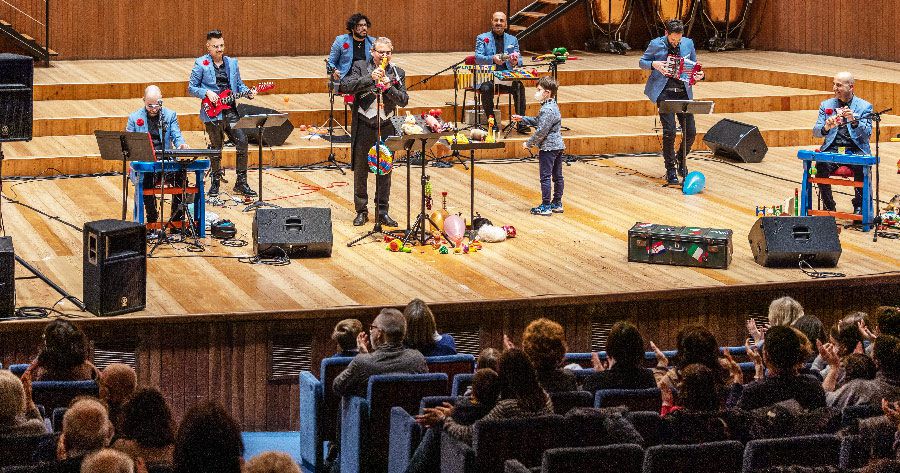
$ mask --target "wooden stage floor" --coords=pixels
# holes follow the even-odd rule
[[[792,195],[802,172],[795,148],[774,148],[760,164],[737,164],[711,160],[707,153],[695,153],[688,166],[706,174],[707,187],[700,195],[684,196],[679,189],[661,187],[662,165],[660,156],[628,156],[577,162],[565,167],[565,213],[546,217],[529,215],[528,209],[540,200],[536,163],[511,161],[479,162],[476,167],[476,210],[496,224],[516,226],[519,236],[505,242],[485,245],[484,251],[467,255],[439,255],[429,248],[416,248],[412,254],[390,253],[383,243],[373,240],[348,249],[346,243],[371,227],[352,227],[353,210],[351,177],[332,171],[265,170],[265,198],[284,207],[330,207],[333,213],[334,251],[330,259],[294,259],[289,266],[248,265],[235,258],[253,254],[252,247],[229,248],[208,237],[203,253],[189,253],[183,245],[162,246],[148,262],[147,309],[129,317],[317,310],[363,306],[401,305],[418,296],[430,302],[465,302],[563,296],[646,294],[677,289],[696,289],[810,281],[799,269],[766,269],[753,262],[747,239],[757,205],[775,205]],[[720,270],[627,263],[626,231],[637,221],[734,229],[734,257],[730,269]],[[82,294],[82,234],[74,228],[7,201],[2,207],[7,233],[13,237],[17,254],[76,295]],[[4,195],[80,227],[86,221],[118,217],[121,180],[117,177],[87,177],[5,183]],[[900,241],[883,238],[873,244],[870,234],[844,228],[840,236],[844,251],[837,270],[851,278],[896,271],[900,266]],[[469,173],[457,165],[451,169],[427,168],[436,194],[448,191],[448,210],[468,215]],[[51,306],[59,297],[37,279],[20,279],[17,283],[17,306]],[[900,179],[893,165],[900,156],[900,143],[883,144],[882,198],[900,193]],[[405,227],[406,168],[396,168],[393,178],[391,215]],[[252,214],[240,212],[241,206],[226,208],[208,206],[207,211],[236,222],[240,238],[250,240]],[[849,209],[850,195],[837,195],[839,208]],[[57,307],[71,313],[75,307],[63,302]],[[31,275],[17,265],[16,274],[21,278]],[[412,190],[413,205],[418,204],[418,187]]]

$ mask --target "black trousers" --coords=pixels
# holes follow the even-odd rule
[[[352,135],[352,156],[351,161],[354,178],[354,202],[356,213],[367,212],[368,195],[367,190],[367,181],[370,173],[368,166],[368,152],[377,140],[378,132],[375,124],[368,123],[365,119],[354,119]],[[378,212],[384,214],[388,213],[391,182],[391,174],[375,175],[375,197],[374,201]],[[396,133],[390,121],[384,120],[381,125],[381,139]]]
[[[525,87],[521,81],[513,81],[509,86],[501,84],[496,86],[498,91],[511,94],[513,99],[515,114],[520,115],[525,115],[526,106],[525,91]],[[479,91],[481,95],[482,106],[485,114],[485,125],[488,118],[494,114],[494,91],[495,85],[493,81],[482,83],[479,87]],[[498,127],[499,122],[494,121]]]
[[[824,210],[832,211],[836,211],[836,203],[833,197],[832,186],[827,184],[819,184],[819,190],[821,197]],[[841,165],[836,163],[824,162],[817,162],[815,166],[817,171],[816,173],[817,177],[826,178],[832,175]],[[861,187],[854,187],[854,197],[851,202],[854,208],[861,207],[863,199],[863,192]],[[854,165],[847,165],[853,172],[854,181],[860,182],[863,181],[863,171],[862,166]]]
[[[159,211],[157,207],[157,199],[156,195],[144,195],[145,222],[158,222],[160,218]],[[163,173],[144,173],[143,182],[143,188],[146,190],[159,188]],[[180,172],[165,172],[165,180],[167,185],[182,187],[186,184],[186,177],[184,173]],[[183,215],[178,208],[182,200],[181,194],[172,195],[172,204],[171,211],[176,214],[176,221],[181,220]],[[170,165],[175,170],[178,166],[175,162]]]
[[[224,134],[235,144],[236,150],[236,169],[237,173],[246,173],[248,164],[248,139],[246,134],[243,130],[231,128],[232,126],[239,118],[237,114],[229,113],[224,113],[222,121],[205,122],[206,131],[209,137],[212,149],[223,149]],[[211,176],[215,177],[218,176],[221,168],[221,156],[211,158]]]
[[[684,148],[689,154],[696,135],[695,121],[693,114],[658,113],[662,127],[662,152],[667,172],[674,171],[677,164],[681,162]],[[663,100],[689,100],[685,89],[676,92],[666,88],[659,96],[657,100],[658,107]],[[675,120],[676,114],[683,131],[682,142],[676,150],[675,143],[677,133]]]

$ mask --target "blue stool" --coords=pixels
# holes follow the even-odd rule
[[[144,195],[164,194],[173,195],[182,193],[182,187],[167,187],[162,190],[158,189],[143,189],[143,178],[145,173],[161,173],[165,164],[166,172],[181,170],[179,164],[173,161],[157,162],[132,161],[131,166],[134,177],[135,193],[134,202],[133,221],[140,223],[145,223],[144,206]],[[195,186],[184,187],[185,193],[195,195],[193,213],[199,237],[205,237],[205,212],[204,173],[211,167],[208,159],[199,159],[190,163],[185,167],[185,171],[193,171],[195,175]],[[147,224],[148,228],[161,228],[163,223],[155,223]],[[173,222],[173,224],[181,224],[181,222]]]

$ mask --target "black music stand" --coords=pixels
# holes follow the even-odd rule
[[[232,128],[246,130],[256,129],[258,134],[258,197],[257,201],[247,206],[243,211],[246,212],[263,207],[268,207],[279,208],[279,206],[271,203],[264,202],[263,197],[262,172],[262,158],[263,152],[264,132],[266,128],[272,128],[280,126],[287,121],[288,115],[284,113],[277,113],[275,114],[260,114],[243,116],[237,122],[232,125]]]
[[[485,142],[470,142],[465,144],[457,143],[451,143],[451,149],[458,151],[463,151],[468,150],[470,153],[470,219],[469,221],[471,226],[470,239],[475,237],[474,218],[475,213],[474,208],[475,167],[475,150],[499,149],[505,147],[505,143],[501,142],[495,142],[491,143]]]
[[[146,161],[151,162],[155,160],[153,146],[148,133],[144,132],[127,132],[95,130],[95,134],[102,160],[118,161],[122,162],[122,221],[126,220],[127,214],[127,186],[128,178],[127,161]]]
[[[714,109],[714,101],[678,100],[662,100],[659,106],[659,113],[671,113],[687,115],[706,114],[712,114]],[[687,145],[685,137],[685,130],[681,127],[676,127],[676,131],[680,129],[682,136],[682,157],[681,166],[685,171],[682,180],[686,176],[688,172],[686,164],[687,154]]]
[[[349,168],[351,164],[337,160],[334,151],[334,143],[351,143],[352,139],[349,131],[334,118],[334,103],[337,92],[339,82],[329,79],[327,83],[329,94],[330,107],[328,120],[322,126],[328,125],[328,135],[326,138],[329,142],[329,154],[326,160],[302,166],[305,167],[313,167],[323,165],[325,169],[337,169],[342,175],[346,174],[344,167]],[[335,135],[334,132],[335,125],[343,131],[345,135]],[[346,102],[344,105],[344,112],[345,124],[348,120]]]

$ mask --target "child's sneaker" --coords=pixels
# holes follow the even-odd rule
[[[552,215],[551,206],[550,204],[542,204],[538,206],[531,209],[531,214],[538,215],[548,216]]]
[[[556,213],[563,213],[564,211],[563,206],[561,202],[554,202],[550,204],[550,208],[551,212]]]

